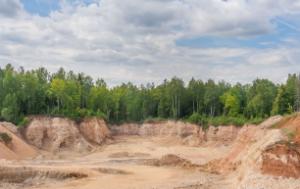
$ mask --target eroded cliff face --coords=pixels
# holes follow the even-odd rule
[[[70,149],[76,151],[83,151],[89,149],[89,145],[86,141],[81,135],[78,128],[75,122],[69,119],[65,118],[61,118],[55,117],[56,118],[46,117],[34,117],[31,121],[27,127],[25,131],[25,138],[30,144],[35,146],[41,149],[53,152],[62,151],[60,150]]]
[[[280,141],[285,141],[288,139],[280,129],[272,129],[271,127],[276,123],[281,120],[276,117],[271,117],[262,123],[258,125],[246,125],[242,127],[239,131],[235,140],[230,146],[229,152],[225,154],[222,158],[213,160],[208,163],[203,168],[211,172],[228,175],[232,178],[231,183],[232,181],[237,188],[248,188],[248,186],[255,188],[265,185],[262,183],[253,181],[255,177],[264,178],[269,178],[269,175],[276,175],[272,173],[272,169],[277,170],[276,166],[278,167],[275,162],[269,161],[271,156],[272,158],[274,154],[270,155],[273,151],[266,150]],[[285,164],[281,164],[282,170],[290,168]],[[280,170],[276,176],[286,177],[285,173],[280,173],[279,174]],[[281,154],[284,156],[288,156],[287,150]]]
[[[300,178],[300,145],[296,143],[291,143],[282,141],[275,144],[269,146],[263,151],[262,156],[262,165],[261,169],[263,173],[272,175],[277,176]]]
[[[175,139],[174,141],[184,144],[194,146],[200,145],[203,141],[205,137],[204,138],[204,133],[200,127],[194,124],[186,123],[179,121],[174,121],[168,120],[170,121],[164,121],[147,123],[139,124],[128,123],[117,126],[111,126],[110,128],[114,136],[122,136],[135,135],[145,137],[158,137],[171,139]]]
[[[84,120],[79,124],[79,129],[83,136],[89,141],[93,143],[99,144],[99,145],[104,143],[107,139],[111,137],[111,133],[106,124],[104,120],[95,118],[88,118]]]
[[[139,135],[140,126],[139,124],[131,123],[125,123],[127,124],[118,125],[114,125],[110,126],[110,128],[112,135],[117,136],[122,136],[120,135],[126,136],[135,135]]]
[[[95,118],[85,119],[79,124],[67,118],[51,117],[41,116],[36,117],[32,117],[30,123],[26,128],[24,134],[25,139],[32,145],[36,146],[37,148],[42,149],[47,151],[56,152],[64,150],[70,150],[79,152],[92,150],[93,146],[89,142],[97,144],[101,144],[110,136],[110,132],[103,120]]]
[[[217,127],[211,126],[206,130],[203,130],[201,126],[195,124],[187,123],[180,121],[173,121],[169,120],[167,121],[153,122],[149,123],[137,124],[124,124],[117,126],[110,126],[113,135],[137,135],[145,137],[154,137],[173,138],[180,139],[182,144],[190,145],[191,146],[195,146],[200,145],[206,143],[211,143],[221,145],[227,145],[233,142],[236,138],[240,128],[233,126],[221,126]]]
[[[179,121],[164,121],[166,122],[162,122],[146,123],[142,124],[139,131],[139,135],[144,136],[178,136],[184,138],[191,135],[198,135],[200,131],[200,127],[196,125]]]
[[[232,143],[237,137],[238,134],[240,130],[241,129],[237,127],[232,125],[230,126],[217,126],[219,127],[210,126],[206,132],[206,142],[214,143],[217,144],[228,145]]]

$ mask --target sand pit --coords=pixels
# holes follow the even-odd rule
[[[171,128],[172,122],[167,122],[166,128],[158,128],[165,127],[163,123],[146,125],[142,133],[137,131],[137,125],[132,125],[119,128],[118,133],[112,131],[113,139],[102,121],[90,120],[84,125],[60,119],[52,120],[47,119],[49,126],[43,126],[41,120],[38,120],[31,125],[31,130],[38,132],[28,136],[31,142],[48,152],[41,151],[27,144],[18,132],[13,132],[13,128],[0,127],[0,131],[8,132],[13,138],[13,145],[21,145],[13,147],[0,142],[0,158],[6,158],[0,162],[0,189],[40,189],[44,188],[51,189],[92,189],[100,187],[106,189],[133,189],[137,188],[152,189],[235,189],[257,188],[264,189],[274,188],[299,189],[300,180],[292,177],[298,177],[299,172],[285,171],[289,177],[284,178],[280,171],[289,168],[298,170],[300,159],[299,153],[292,146],[278,146],[278,141],[285,140],[285,136],[282,130],[272,128],[274,124],[282,119],[281,117],[274,117],[257,126],[251,125],[240,128],[228,127],[212,128],[204,133],[192,125],[177,123],[175,129]],[[92,144],[92,150],[80,153],[69,149],[76,149],[76,145],[83,141]],[[196,141],[203,136],[196,145],[182,142],[190,137]],[[60,150],[60,145],[55,144],[66,140],[64,147],[69,150],[64,151]],[[47,140],[35,136],[46,136],[40,130],[46,130]],[[284,157],[283,161],[278,162],[278,155]],[[58,150],[53,154],[53,147]],[[63,124],[62,130],[57,129]],[[49,141],[51,137],[56,140]],[[295,160],[297,156],[297,162],[290,162]],[[107,139],[112,141],[107,143]]]
[[[184,187],[191,184],[196,185],[200,182],[208,184],[213,179],[220,179],[219,177],[209,173],[204,173],[191,168],[193,164],[192,161],[197,162],[201,159],[205,161],[212,158],[211,155],[217,155],[206,153],[210,150],[206,148],[201,149],[199,148],[180,145],[176,146],[168,146],[159,144],[160,139],[154,138],[128,137],[115,138],[116,142],[99,149],[92,153],[79,157],[73,156],[56,159],[49,159],[45,158],[32,160],[25,160],[17,162],[7,161],[0,163],[0,171],[4,173],[0,177],[1,183],[0,188],[10,188],[14,189],[21,188],[35,189],[39,188],[58,189],[56,188],[67,189],[75,188],[86,189],[92,189],[101,186],[106,189],[118,189],[122,188],[126,189],[137,188],[165,188]],[[198,155],[201,150],[203,155]],[[5,180],[10,181],[3,184]],[[183,158],[181,154],[186,154]],[[39,182],[35,182],[37,178]],[[220,158],[221,152],[218,156]],[[10,180],[12,178],[17,180]],[[44,178],[40,180],[38,178]]]

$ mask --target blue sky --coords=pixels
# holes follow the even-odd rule
[[[300,42],[300,30],[295,29],[298,28],[287,21],[283,18],[277,18],[272,21],[275,28],[272,32],[255,36],[244,37],[226,36],[207,36],[188,38],[183,38],[176,41],[176,45],[185,46],[196,48],[216,48],[220,47],[237,48],[255,48],[259,49],[264,48],[271,48],[283,46],[290,46],[291,44],[286,44],[286,39],[292,39],[296,40]]]
[[[200,0],[86,0],[0,0],[0,34],[0,67],[10,62],[16,67],[23,66],[29,69],[43,66],[54,72],[60,67],[90,74],[95,78],[100,77],[105,79],[112,85],[130,81],[135,83],[160,82],[165,78],[177,76],[187,80],[193,77],[205,80],[209,78],[234,82],[249,82],[258,77],[267,78],[277,82],[284,82],[288,73],[295,72],[300,72],[300,20],[300,0],[284,0],[280,1],[266,0],[231,0],[227,1],[217,0],[206,1]]]
[[[26,11],[27,11],[32,14],[37,14],[41,16],[48,16],[51,11],[55,11],[60,9],[60,5],[59,1],[53,0],[23,0],[21,1]]]
[[[51,12],[58,11],[62,8],[61,7],[63,1],[55,0],[21,0],[21,2],[23,5],[25,10],[29,12],[31,14],[37,14],[44,17],[49,15]],[[94,0],[83,0],[79,1],[73,0],[66,0],[66,3],[80,4],[88,5],[97,1]]]
[[[270,33],[251,37],[244,38],[234,37],[235,36],[226,37],[204,36],[188,38],[182,38],[177,40],[176,44],[180,46],[186,46],[196,48],[205,48],[228,47],[241,48],[245,47],[256,48],[271,48],[275,46],[285,45],[285,39],[292,38],[300,40],[300,32],[294,29],[297,27],[285,20],[284,18],[279,17],[272,20],[272,22],[276,29]],[[49,16],[50,13],[56,11],[60,11],[61,7],[61,1],[55,0],[21,0],[25,10],[31,14],[37,14],[44,17]],[[83,0],[81,1],[69,0],[66,2],[73,3],[82,3],[87,6],[97,1],[94,0]]]

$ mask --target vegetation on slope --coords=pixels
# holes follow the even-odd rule
[[[0,142],[5,142],[3,143],[8,144],[12,141],[12,137],[8,134],[4,132],[0,132]]]
[[[263,118],[273,114],[284,114],[292,112],[300,108],[297,93],[299,85],[299,80],[296,75],[289,75],[286,84],[278,85],[266,79],[256,79],[250,84],[243,85],[239,83],[232,85],[224,81],[218,82],[211,80],[205,81],[192,79],[186,84],[180,79],[175,77],[170,80],[166,80],[159,85],[150,84],[139,86],[134,85],[131,83],[124,83],[118,86],[111,88],[107,87],[106,82],[100,79],[95,81],[89,76],[82,73],[76,74],[71,71],[67,73],[63,68],[59,69],[57,73],[51,74],[45,69],[41,68],[34,70],[26,71],[22,68],[16,70],[9,64],[4,68],[0,68],[0,119],[13,122],[22,125],[28,121],[23,118],[28,115],[41,114],[70,117],[75,119],[79,119],[88,116],[99,116],[111,122],[139,121],[155,119],[183,119],[200,124],[232,124],[241,125],[247,122],[257,122]]]

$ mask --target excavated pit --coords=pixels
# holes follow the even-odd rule
[[[292,145],[283,144],[278,142],[286,139],[281,129],[274,129],[273,125],[280,121],[283,117],[277,116],[267,120],[259,125],[249,125],[240,128],[232,126],[209,127],[205,132],[199,126],[178,121],[171,121],[136,124],[127,124],[107,127],[104,121],[93,118],[84,120],[80,124],[65,118],[33,117],[30,123],[24,130],[23,136],[8,123],[0,123],[0,131],[9,133],[13,138],[12,143],[8,147],[0,142],[0,159],[11,159],[4,161],[0,160],[0,188],[7,189],[40,189],[44,188],[53,189],[77,188],[92,189],[100,186],[106,189],[128,189],[137,188],[150,189],[154,188],[161,189],[242,189],[251,187],[265,189],[271,188],[280,189],[284,186],[288,189],[297,189],[300,184],[299,178],[300,172],[300,158],[299,151]],[[288,187],[285,183],[289,183]]]

